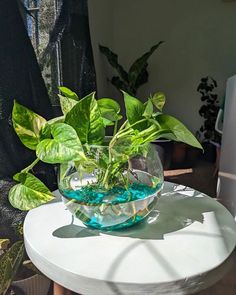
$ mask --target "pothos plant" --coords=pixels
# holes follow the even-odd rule
[[[65,166],[72,160],[80,173],[90,173],[95,169],[100,171],[97,182],[102,187],[106,189],[112,188],[118,182],[126,184],[126,179],[121,171],[131,157],[137,154],[139,148],[161,137],[183,142],[198,148],[202,148],[200,144],[191,132],[179,121],[173,117],[162,112],[166,97],[160,92],[150,96],[145,103],[123,91],[126,113],[126,119],[120,127],[118,123],[122,118],[119,104],[111,98],[96,99],[94,92],[81,99],[72,91],[65,87],[60,87],[60,102],[63,116],[47,121],[42,117],[15,101],[12,114],[13,126],[22,143],[28,148],[36,152],[36,157],[33,163],[15,175],[13,179],[19,182],[9,192],[10,203],[16,208],[23,210],[29,210],[53,199],[53,195],[43,183],[32,174],[32,168],[40,161],[52,164],[60,164]],[[114,133],[108,145],[107,151],[99,161],[91,151],[91,146],[104,146],[106,126],[114,126]]]

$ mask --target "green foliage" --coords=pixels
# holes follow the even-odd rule
[[[197,137],[203,141],[204,142],[213,141],[217,143],[221,143],[221,136],[215,129],[215,125],[217,117],[220,107],[219,108],[219,103],[218,96],[215,90],[217,87],[217,82],[212,77],[206,76],[208,77],[203,77],[197,88],[197,90],[201,95],[202,106],[199,110],[199,114],[202,118],[203,116],[204,121],[198,132],[197,130]]]
[[[51,134],[53,138],[47,139],[42,140],[38,145],[36,150],[36,154],[38,158],[42,161],[47,163],[54,164],[66,162],[73,160],[77,161],[81,161],[86,160],[81,142],[75,130],[71,126],[64,123],[56,123],[51,126]]]
[[[23,210],[29,210],[42,204],[46,203],[50,201],[54,198],[50,191],[40,180],[30,173],[20,172],[22,173],[17,173],[13,178],[20,183],[12,187],[9,193],[9,200],[12,206],[18,209]]]
[[[10,249],[5,252],[0,258],[0,293],[1,295],[5,295],[10,285],[16,274],[18,269],[22,262],[24,254],[24,245],[22,241],[19,241],[12,245]]]
[[[59,95],[61,109],[64,116],[66,116],[69,111],[78,103],[78,101],[61,95],[59,93],[58,97]]]
[[[120,107],[118,103],[114,100],[109,98],[102,98],[102,99],[97,100],[98,106],[100,110],[104,125],[107,126],[111,126],[115,124],[113,123],[119,120],[123,118],[122,117],[119,113],[120,113]]]
[[[9,243],[10,243],[9,239],[0,239],[0,251],[7,249]]]
[[[146,105],[143,115],[143,117],[147,118],[151,118],[153,114],[153,104],[151,100],[149,99]]]
[[[157,121],[161,127],[162,129],[166,129],[170,131],[170,136],[167,135],[166,137],[176,141],[182,142],[187,144],[202,149],[201,145],[195,137],[180,121],[173,117],[165,114],[162,114],[157,117]]]
[[[141,130],[145,128],[147,124],[146,123],[148,122],[141,120],[143,119],[143,115],[145,111],[145,106],[141,101],[136,98],[129,95],[128,93],[124,92],[123,91],[126,111],[126,116],[130,125],[135,124],[136,122],[140,122],[137,124],[135,128]],[[138,121],[143,121],[141,122]]]
[[[40,130],[45,126],[46,122],[46,120],[42,117],[25,107],[19,104],[15,101],[14,102],[14,103],[12,115],[12,120],[15,131],[23,144],[28,148],[34,150],[36,149],[37,145],[40,141],[42,139],[42,135],[40,134]]]
[[[171,116],[163,114],[162,110],[165,103],[165,95],[160,92],[151,95],[145,103],[123,91],[127,120],[118,128],[118,122],[121,118],[119,104],[111,98],[104,98],[96,100],[94,92],[79,100],[74,93],[66,88],[59,88],[64,95],[60,102],[64,116],[48,121],[27,109],[15,103],[13,120],[19,137],[25,145],[36,150],[36,160],[13,178],[19,183],[10,190],[9,199],[13,206],[22,210],[28,210],[50,201],[53,197],[50,191],[42,182],[29,172],[40,160],[47,163],[54,164],[60,163],[63,167],[60,172],[64,176],[67,172],[67,162],[73,161],[81,178],[84,173],[92,173],[96,168],[97,182],[101,187],[108,188],[118,184],[127,186],[127,176],[129,172],[129,159],[147,150],[149,143],[161,137],[184,142],[198,148],[202,148],[200,144],[188,129],[180,122]],[[114,125],[114,134],[109,143],[105,143],[105,126]],[[144,60],[156,49],[154,47],[146,56],[139,60],[138,64],[145,64]],[[101,149],[101,156],[97,157],[96,149],[99,145]],[[124,74],[120,67],[119,72]],[[103,150],[103,145],[108,145]],[[26,115],[22,118],[21,113]]]
[[[151,47],[151,49],[135,61],[131,66],[127,73],[122,66],[118,62],[118,55],[113,52],[107,47],[103,46],[99,46],[101,53],[105,55],[107,59],[110,64],[117,72],[119,76],[115,76],[111,79],[111,83],[119,90],[122,90],[134,96],[137,92],[137,89],[148,81],[148,71],[147,73],[148,62],[147,62],[150,57],[159,47],[164,41],[160,41],[159,43]]]
[[[60,98],[60,103],[61,109],[63,113],[64,116],[76,105],[79,100],[79,98],[77,94],[69,89],[70,88],[64,87],[59,87],[59,89],[62,94],[58,94],[59,100]]]
[[[158,92],[156,93],[150,97],[150,98],[152,102],[161,113],[164,106],[166,98],[165,97],[164,93],[160,92]]]
[[[78,101],[79,99],[78,95],[74,92],[69,89],[70,88],[64,87],[59,87],[60,92],[64,95],[64,97]]]
[[[65,118],[65,123],[73,127],[76,131],[80,139],[83,144],[87,143],[90,144],[100,144],[103,142],[105,134],[105,130],[102,117],[99,108],[97,101],[95,98],[95,93],[92,93],[81,100],[72,108],[70,112],[68,112]]]

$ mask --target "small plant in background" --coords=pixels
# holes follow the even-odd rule
[[[200,83],[198,86],[197,90],[201,95],[201,100],[203,103],[199,111],[200,116],[204,118],[204,122],[200,129],[197,133],[197,136],[201,142],[212,142],[219,143],[221,138],[219,134],[216,132],[215,128],[215,124],[217,116],[219,109],[218,100],[218,96],[215,91],[217,87],[217,82],[211,77],[207,76],[202,78]]]
[[[149,58],[154,52],[164,41],[160,41],[159,43],[150,48],[150,50],[144,54],[133,63],[130,68],[128,72],[124,70],[124,69],[118,62],[118,55],[110,50],[108,47],[103,46],[99,45],[100,52],[105,55],[108,61],[113,68],[117,71],[118,75],[113,77],[110,81],[119,91],[122,90],[130,94],[131,95],[135,96],[139,87],[144,84],[148,81],[148,72],[147,70],[148,62],[147,62]]]
[[[26,294],[18,287],[11,283],[14,281],[20,280],[32,277],[36,274],[41,274],[38,269],[34,266],[30,260],[25,260],[25,249],[23,240],[18,241],[10,245],[10,239],[0,239],[0,295],[9,295],[13,294],[20,295]]]
[[[0,257],[0,293],[1,295],[10,294],[8,293],[11,284],[16,275],[17,272],[23,260],[24,254],[24,245],[23,241],[19,241],[15,243],[9,248],[8,249],[8,245],[10,241],[7,239],[0,239],[0,252],[1,250]]]

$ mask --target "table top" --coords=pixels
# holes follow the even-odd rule
[[[46,275],[54,281],[71,290],[85,295],[102,294],[163,294],[168,294],[190,294],[210,285],[222,277],[226,269],[223,265],[232,252],[236,244],[236,223],[228,210],[215,200],[193,189],[183,186],[165,182],[163,193],[157,204],[157,208],[142,223],[125,230],[109,232],[102,232],[98,230],[89,229],[78,220],[73,218],[62,202],[58,201],[33,209],[27,214],[24,225],[24,234],[26,250],[33,263]]]

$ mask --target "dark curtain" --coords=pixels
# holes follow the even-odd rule
[[[25,148],[21,143],[14,131],[11,122],[11,115],[14,98],[23,105],[38,113],[47,119],[53,118],[53,112],[47,92],[35,54],[22,19],[18,5],[21,1],[13,0],[0,0],[0,118],[0,229],[1,237],[8,237],[13,241],[18,238],[16,234],[16,227],[23,220],[25,213],[20,212],[11,207],[8,201],[7,195],[10,188],[14,183],[10,178],[17,172],[21,170],[35,159],[35,153]],[[63,79],[63,84],[77,92],[81,97],[97,89],[96,88],[96,78],[89,29],[87,0],[63,0],[60,12],[51,33],[51,37],[40,62],[42,69],[55,49],[56,44],[61,40],[61,47]],[[38,177],[42,179],[49,188],[55,189],[55,174],[51,164],[47,169],[44,164],[36,166],[34,172]],[[25,11],[21,5],[21,13]]]
[[[21,144],[12,127],[11,122],[11,113],[14,99],[20,103],[47,118],[52,117],[52,109],[45,85],[37,62],[36,57],[18,8],[17,0],[0,0],[0,89],[0,179],[6,177],[10,177],[15,173],[19,171],[34,159],[34,154],[28,150]]]
[[[15,209],[9,204],[8,197],[8,192],[14,183],[10,178],[17,172],[26,166],[35,159],[35,154],[23,146],[14,131],[11,122],[11,115],[14,99],[25,106],[40,114],[47,119],[52,117],[52,109],[45,85],[39,68],[35,54],[19,11],[17,0],[0,0],[0,98],[0,238],[5,237],[10,238],[12,242],[19,238],[17,227],[24,219],[25,213]],[[53,167],[45,169],[45,164],[36,166],[35,174],[43,180],[47,180],[46,183],[52,189],[55,184],[55,175]]]
[[[64,0],[66,3],[65,9],[67,9],[68,22],[62,36],[61,43],[62,74],[63,80],[63,85],[69,87],[79,94],[80,98],[96,90],[96,78],[90,34],[88,15],[88,7],[87,0]]]

